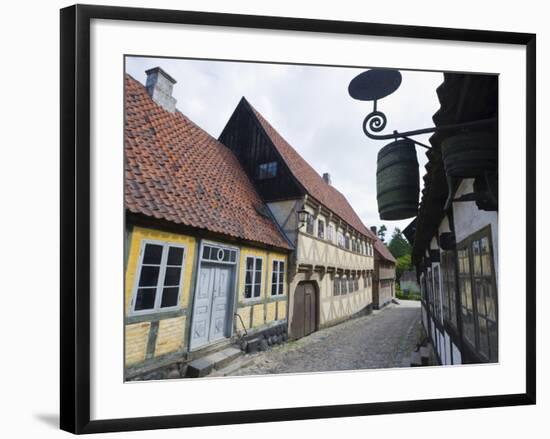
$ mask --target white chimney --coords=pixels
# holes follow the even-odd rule
[[[331,183],[331,178],[329,173],[324,173],[322,177],[325,182],[330,185]]]
[[[155,102],[169,112],[174,113],[176,109],[176,104],[177,100],[172,96],[173,87],[176,82],[172,77],[159,67],[155,67],[146,71],[147,76],[146,83],[146,89],[149,95],[153,100]]]

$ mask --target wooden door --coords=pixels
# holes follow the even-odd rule
[[[291,327],[292,337],[296,339],[306,336],[316,331],[317,327],[317,298],[315,286],[310,282],[304,282],[297,285],[296,290],[295,289],[293,312]]]
[[[225,337],[227,337],[227,327],[228,309],[231,297],[230,293],[231,283],[232,267],[208,264],[202,263],[199,273],[197,293],[195,297],[191,335],[191,348],[193,349]]]
[[[228,310],[231,273],[232,268],[225,266],[215,267],[214,276],[214,281],[212,293],[212,302],[211,309],[210,328],[208,340],[210,342],[226,337]]]

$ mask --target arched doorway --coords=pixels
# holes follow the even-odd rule
[[[309,335],[318,329],[318,296],[316,282],[300,282],[297,286],[294,293],[294,299],[291,329],[291,338],[296,339]]]

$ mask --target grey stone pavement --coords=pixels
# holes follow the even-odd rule
[[[271,350],[251,355],[247,365],[227,375],[244,375],[309,372],[402,367],[406,365],[411,353],[422,340],[423,334],[421,325],[420,302],[400,300],[400,305],[392,304],[367,316],[352,319],[329,328],[318,331],[304,338],[275,347]]]

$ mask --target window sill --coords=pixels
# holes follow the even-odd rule
[[[128,315],[125,320],[125,324],[131,324],[145,322],[151,322],[155,321],[183,316],[187,314],[187,308],[181,308],[179,309],[174,309],[163,311],[154,311],[149,313],[137,314]]]

